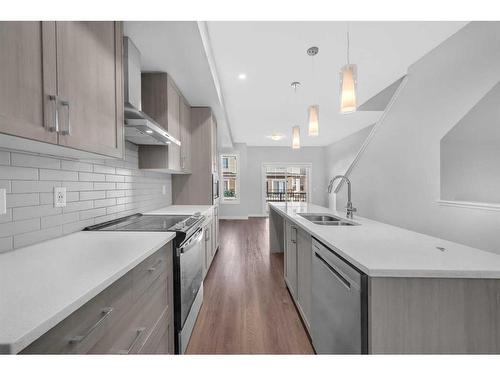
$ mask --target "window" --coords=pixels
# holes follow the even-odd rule
[[[238,155],[232,154],[225,154],[221,155],[222,173],[222,184],[223,188],[222,201],[225,203],[239,203],[239,182],[238,159]]]

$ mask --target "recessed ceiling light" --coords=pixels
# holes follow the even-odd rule
[[[278,141],[286,137],[282,134],[278,133],[274,133],[271,135],[265,136],[268,138],[274,141]]]
[[[245,73],[242,73],[238,74],[238,79],[243,80],[244,80],[248,77],[247,76]]]

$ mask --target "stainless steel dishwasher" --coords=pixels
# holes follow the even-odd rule
[[[313,239],[312,280],[312,312],[311,327],[313,345],[317,354],[360,354],[367,353],[368,342],[367,333],[367,276],[354,268],[317,240]]]

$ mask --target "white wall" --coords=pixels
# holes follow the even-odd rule
[[[500,203],[500,113],[499,105],[500,101],[500,82],[456,125],[449,131],[441,141],[441,198],[447,200],[453,200],[495,203]]]
[[[327,181],[337,175],[341,175],[345,174],[347,170],[352,163],[356,155],[360,149],[363,143],[370,133],[374,125],[372,125],[362,129],[339,141],[334,143],[329,146],[325,147],[326,169]],[[335,209],[335,197],[332,190],[332,194],[328,195],[327,201],[330,208]],[[344,209],[339,206],[339,210]]]
[[[322,205],[326,205],[326,190],[327,182],[325,174],[325,151],[323,147],[304,147],[298,150],[293,150],[287,147],[249,147],[241,143],[235,143],[234,149],[221,149],[219,154],[228,153],[235,153],[239,154],[241,176],[240,177],[240,202],[237,204],[225,204],[221,202],[220,213],[220,217],[243,217],[259,215],[263,215],[262,192],[262,164],[269,162],[278,162],[291,163],[295,162],[312,164],[312,187],[311,198],[313,203]]]
[[[350,176],[353,186],[353,204],[359,211],[359,215],[490,251],[500,253],[500,212],[456,207],[439,206],[436,202],[440,195],[440,140],[500,79],[500,22],[473,22],[466,26],[409,68],[407,82]],[[339,193],[339,204],[345,205],[345,185]]]

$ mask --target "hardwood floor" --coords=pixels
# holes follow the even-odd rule
[[[270,254],[268,242],[268,226],[266,218],[252,218],[247,220],[220,221],[220,247],[204,283],[204,301],[187,350],[187,354],[312,354],[313,350],[305,329],[285,285],[283,277],[283,254]]]

